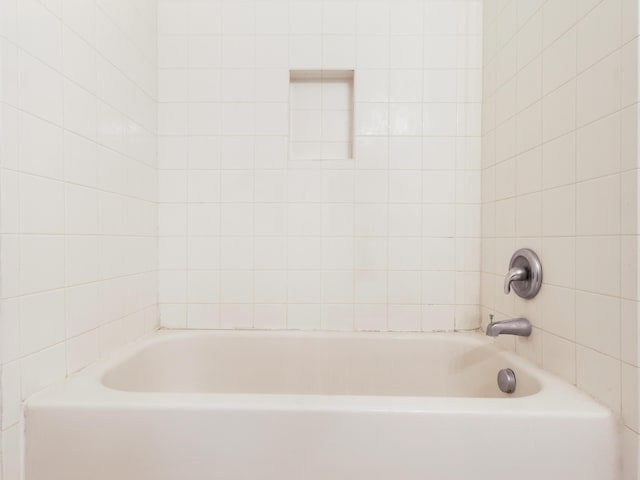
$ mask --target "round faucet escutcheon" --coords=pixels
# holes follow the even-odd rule
[[[512,290],[520,297],[526,299],[534,298],[538,293],[542,284],[542,268],[540,260],[536,253],[532,250],[527,248],[523,248],[514,253],[509,263],[509,269],[504,282],[504,293],[508,295]]]

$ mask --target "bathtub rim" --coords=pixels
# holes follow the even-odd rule
[[[488,414],[545,416],[612,417],[614,413],[581,390],[514,353],[500,348],[479,332],[352,332],[253,330],[185,330],[161,329],[113,352],[107,357],[34,394],[25,401],[25,416],[30,409],[65,408],[99,408],[200,409],[292,411],[363,412],[395,413]],[[538,381],[540,388],[538,392],[520,397],[395,396],[298,394],[160,392],[142,392],[119,390],[105,385],[102,380],[107,373],[148,347],[177,338],[187,338],[201,335],[224,336],[262,335],[293,338],[310,336],[354,338],[421,339],[427,337],[487,347],[517,371],[524,369]]]

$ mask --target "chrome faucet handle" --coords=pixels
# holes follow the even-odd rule
[[[526,299],[534,298],[540,290],[542,283],[542,269],[540,261],[537,255],[530,249],[525,248],[517,251],[513,254],[509,263],[509,271],[506,276],[504,283],[504,293],[508,295],[512,289],[520,297]]]
[[[522,281],[527,280],[529,275],[527,270],[522,267],[515,267],[510,269],[505,278],[504,285],[504,292],[507,296],[511,291],[511,283],[515,281]]]

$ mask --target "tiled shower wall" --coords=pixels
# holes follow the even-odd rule
[[[268,328],[362,330],[442,330],[477,328],[479,322],[480,240],[481,1],[477,0],[270,0],[196,1],[161,0],[159,4],[159,190],[160,266],[159,290],[162,325],[169,327],[210,328]],[[290,124],[289,84],[290,70],[354,70],[353,159],[302,160],[289,153],[289,131],[302,132],[308,125]]]
[[[527,316],[535,326],[530,339],[506,339],[505,345],[580,387],[620,414],[624,422],[625,479],[637,479],[638,411],[638,280],[637,246],[638,105],[638,0],[486,0],[485,5],[482,204],[483,230],[483,263],[482,290],[483,324],[493,312],[497,318]],[[540,254],[545,280],[539,296],[529,302],[502,293],[502,284],[511,254],[520,247],[531,247]]]
[[[20,479],[20,400],[94,361],[113,348],[153,330],[157,324],[156,264],[157,260],[156,79],[156,9],[155,0],[0,0],[0,247],[0,325],[2,376],[2,448],[4,480]]]

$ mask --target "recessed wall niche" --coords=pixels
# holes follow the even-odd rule
[[[354,70],[291,70],[290,75],[290,160],[347,160],[353,158],[353,136]]]

